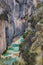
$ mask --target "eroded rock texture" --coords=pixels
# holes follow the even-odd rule
[[[4,13],[3,15],[5,14],[5,16],[4,17],[7,17],[5,19],[3,18],[5,20],[9,21],[9,24],[7,23],[7,25],[6,25],[6,40],[7,40],[7,43],[9,45],[9,43],[11,43],[11,41],[13,38],[14,35],[18,35],[19,37],[25,30],[27,28],[28,25],[27,21],[29,21],[27,20],[29,18],[29,16],[31,16],[32,13],[35,9],[34,5],[33,4],[31,0],[0,0],[0,8],[2,8],[2,11],[0,9],[1,13]],[[7,13],[5,14],[5,12]],[[28,18],[27,18],[28,17]],[[6,19],[7,18],[7,19]]]

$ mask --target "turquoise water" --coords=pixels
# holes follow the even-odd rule
[[[8,50],[7,52],[12,54],[13,53],[20,52],[16,50]]]
[[[4,56],[9,56],[10,54],[6,52],[6,53],[2,55]]]
[[[12,65],[17,59],[18,58],[11,58],[9,59],[4,61],[4,64],[8,65]]]
[[[0,59],[0,65],[11,65],[16,61],[17,61],[18,58],[16,57],[14,58],[4,59]]]
[[[19,49],[19,45],[25,41],[22,35],[19,39],[19,41],[18,39],[15,43],[13,42],[10,47],[11,48],[6,49],[8,50],[3,54],[4,58],[6,56],[12,55],[10,54],[16,52],[20,52]],[[2,65],[2,63],[5,63],[3,65],[12,65],[17,59],[18,61],[18,57],[14,57],[16,58],[11,58],[7,59],[9,58],[5,59],[1,59],[0,57],[0,65]],[[27,33],[27,32],[28,31],[24,32]]]
[[[11,48],[6,49],[8,50],[2,55],[5,57],[9,57],[10,54],[11,56],[11,53],[18,52],[19,52],[19,45],[17,44],[13,44],[9,47]],[[12,65],[17,59],[17,57],[14,58],[11,58],[7,59],[9,58],[2,60],[4,59],[0,59],[0,65],[2,65],[3,62],[3,65]]]
[[[23,43],[24,41],[24,39],[22,35],[20,38],[20,42]]]
[[[15,52],[21,52],[19,51],[19,45],[24,42],[24,39],[22,38],[22,36],[20,37],[20,39],[16,42],[11,44],[10,48],[7,49],[7,51],[3,54],[4,57],[6,56],[6,57],[9,57],[9,55],[11,55],[11,53],[15,53]],[[4,63],[5,65],[12,65],[17,60],[17,57],[14,58],[9,58],[9,59],[2,59],[0,58],[0,65],[1,63]],[[19,43],[18,43],[19,40]],[[16,43],[17,43],[17,44]],[[20,43],[20,44],[19,43]]]
[[[20,44],[16,44],[12,43],[11,47],[18,47],[19,45]]]
[[[7,50],[18,51],[19,49],[19,47],[12,47]]]

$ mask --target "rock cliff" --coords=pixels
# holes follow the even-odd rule
[[[5,20],[9,21],[9,23],[7,23],[7,25],[5,25],[6,27],[5,29],[6,29],[6,36],[7,38],[6,39],[7,40],[7,43],[9,45],[9,43],[11,43],[11,41],[12,40],[14,35],[17,35],[20,36],[25,30],[27,28],[28,24],[28,20],[29,18],[35,9],[35,6],[33,5],[33,2],[31,0],[0,0],[0,7],[1,7],[2,11],[0,9],[1,13],[3,13],[3,15],[0,16],[3,16],[3,17],[0,18],[3,18]],[[4,15],[4,16],[3,16]],[[5,18],[4,18],[5,17]]]

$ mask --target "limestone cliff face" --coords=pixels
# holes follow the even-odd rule
[[[23,2],[21,4],[20,1],[19,0],[16,1],[16,0],[15,1],[15,16],[21,18],[28,14],[28,9],[31,5],[31,0],[22,0],[24,1],[20,0]],[[19,1],[20,2],[16,2],[18,1]]]
[[[8,18],[7,22],[9,19],[11,26],[8,26],[9,24],[6,26],[7,31],[6,29],[6,34],[8,38],[7,39],[9,45],[9,43],[12,39],[14,35],[14,34],[19,36],[20,35],[23,33],[28,25],[27,26],[28,22],[27,24],[27,19],[30,17],[28,16],[32,16],[31,15],[34,10],[34,6],[31,0],[0,0],[0,7],[4,9],[4,11],[7,11],[9,15],[9,11],[10,12],[10,16],[8,16]],[[27,18],[25,17],[29,17]],[[6,14],[7,14],[7,13],[6,12]]]
[[[31,1],[32,0],[15,0],[15,3],[14,8],[15,6],[14,11],[14,17],[15,29],[15,34],[18,34],[18,36],[23,33],[28,25],[27,24],[27,20],[25,20],[26,16],[29,18],[30,14],[31,16],[32,10],[34,9],[33,4]],[[33,9],[32,9],[32,8],[33,8]]]
[[[21,33],[24,31],[25,31],[26,27],[27,25],[28,27],[27,23],[27,20],[25,20],[25,19],[27,15],[28,19],[27,17],[28,20],[29,18],[35,9],[35,6],[37,6],[37,0],[32,0],[34,1],[30,0],[15,0],[15,3],[14,8],[15,6],[14,11],[14,17],[15,29],[15,33],[19,35]],[[18,25],[19,23],[20,27]],[[18,32],[17,30],[18,27]],[[25,21],[25,23],[23,22]],[[24,21],[23,20],[24,18]],[[16,26],[16,24],[17,24],[17,25]],[[23,27],[23,28],[22,29],[22,27]]]
[[[30,14],[31,15],[33,9],[31,8],[35,8],[33,6],[33,2],[32,4],[31,0],[0,0],[0,6],[1,4],[0,8],[1,7],[9,12],[11,10],[10,14],[9,19],[11,23],[11,25],[12,25],[15,32],[16,33],[15,29],[17,25],[16,26],[15,21],[16,23],[15,18],[17,19],[21,18],[19,19],[24,18],[26,17],[24,16],[28,16],[28,18]],[[22,23],[21,20],[20,22]],[[10,10],[9,11],[9,9],[10,9]],[[18,23],[19,25],[19,22]],[[14,27],[14,25],[15,25],[15,26]],[[19,28],[19,27],[18,26],[18,28]],[[21,28],[22,30],[22,27]],[[21,31],[21,33],[22,33],[22,32]]]

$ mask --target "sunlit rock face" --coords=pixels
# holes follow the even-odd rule
[[[4,21],[1,21],[0,19],[0,54],[3,53],[6,49],[6,40],[5,29],[5,25]]]

